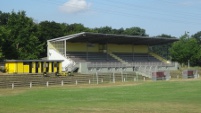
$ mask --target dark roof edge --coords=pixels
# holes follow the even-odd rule
[[[86,33],[84,32],[80,32],[82,33],[71,34],[73,35],[68,35],[56,38],[54,38],[46,41],[55,41],[62,40],[66,40],[77,37],[81,35],[84,35]]]
[[[62,62],[64,60],[4,60],[4,62]]]
[[[110,36],[122,37],[129,38],[133,38],[137,37],[135,38],[150,39],[156,39],[171,40],[176,41],[180,40],[177,38],[173,38],[159,37],[153,37],[145,36],[131,35],[112,34],[99,33],[85,32],[80,32],[82,33],[78,33],[70,35],[60,37],[48,40],[46,40],[51,42],[58,41],[62,41],[67,40],[78,37],[82,35],[84,36],[84,35],[88,36],[86,35],[95,35]]]
[[[135,38],[136,37],[137,38],[141,37],[139,38],[151,38],[164,39],[173,39],[180,40],[176,38],[177,37],[173,38],[160,37],[152,36],[153,37],[146,36],[132,35],[128,35],[116,34],[112,34],[98,33],[86,32],[82,32],[85,33],[82,35],[97,35],[110,36],[124,37],[128,37]]]

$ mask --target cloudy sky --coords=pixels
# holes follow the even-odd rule
[[[0,10],[4,12],[18,11],[23,10],[27,12],[27,16],[31,17],[37,22],[48,20],[48,21],[63,22],[70,24],[75,23],[81,23],[86,27],[93,28],[97,27],[108,26],[119,29],[120,28],[139,27],[145,29],[147,34],[154,36],[162,34],[167,34],[178,37],[182,35],[187,31],[191,35],[201,30],[201,0],[0,0]]]

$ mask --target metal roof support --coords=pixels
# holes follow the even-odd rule
[[[66,48],[66,40],[64,40],[64,54],[66,58],[66,51],[67,53]]]
[[[148,55],[147,53],[148,57],[147,55],[148,59],[148,62],[150,62],[150,57],[149,59],[150,54],[149,56],[150,51],[149,48],[149,44],[147,45],[148,49]]]
[[[167,52],[166,59],[169,60],[168,58],[169,54],[168,47],[169,49],[169,45],[168,43],[166,47],[167,51],[166,49]]]
[[[47,40],[47,59],[49,59],[49,47],[48,46],[50,42]]]
[[[134,58],[135,56],[135,49],[134,44],[132,44],[132,49],[133,57],[133,61],[136,59]]]
[[[88,62],[88,52],[89,46],[88,48],[89,45],[87,44],[89,44],[87,40],[86,47],[87,45],[86,52],[86,58]]]
[[[108,57],[108,53],[107,55],[108,51],[108,40],[106,43],[106,54],[107,60],[109,60]]]

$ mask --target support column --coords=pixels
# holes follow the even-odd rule
[[[66,58],[66,40],[64,40],[64,54]]]
[[[86,58],[88,61],[88,41],[86,45],[87,47],[86,54]]]
[[[148,49],[148,61],[150,62],[149,54],[150,50],[149,48],[149,44],[147,45]]]
[[[49,46],[48,46],[50,42],[48,40],[47,43],[47,59],[49,59]]]
[[[133,58],[133,63],[134,61],[135,57],[134,59],[135,55],[135,51],[134,44],[132,44],[132,48]]]
[[[107,57],[106,55],[107,58],[106,58],[108,61],[108,41],[105,46],[106,52]]]

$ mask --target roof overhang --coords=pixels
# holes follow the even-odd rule
[[[157,37],[139,36],[125,35],[121,35],[109,34],[95,33],[83,32],[81,33],[75,34],[61,37],[49,40],[47,41],[53,42],[62,41],[73,42],[71,43],[79,42],[96,43],[105,44],[109,43],[118,44],[125,44],[142,45],[159,45],[163,44],[172,43],[179,40],[180,39],[175,38],[171,38]]]
[[[62,62],[64,60],[5,60],[3,61],[8,63],[9,62]]]

